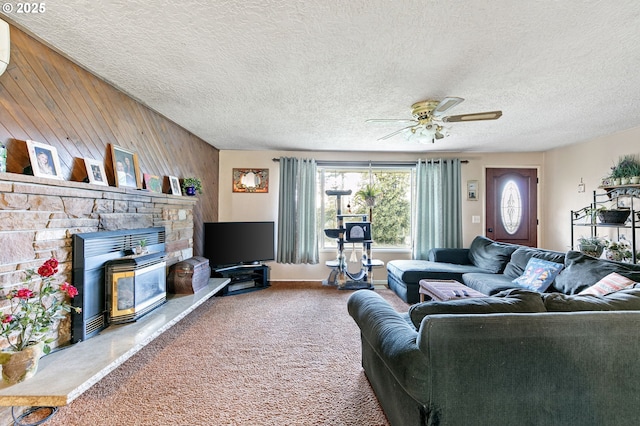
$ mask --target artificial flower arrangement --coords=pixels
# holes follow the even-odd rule
[[[53,277],[58,271],[58,262],[55,258],[51,258],[38,268],[37,273],[40,277],[39,291],[34,291],[26,287],[12,290],[6,297],[10,302],[10,310],[1,316],[0,325],[0,335],[7,339],[9,349],[18,352],[29,346],[44,341],[43,353],[48,354],[51,349],[48,345],[56,339],[46,337],[54,323],[64,317],[63,312],[75,311],[80,313],[80,308],[73,307],[66,301],[66,297],[72,298],[78,294],[78,289],[66,282],[55,286]],[[36,273],[33,269],[28,269],[25,284],[29,283]]]

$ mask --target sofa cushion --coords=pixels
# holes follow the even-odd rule
[[[499,293],[494,297],[477,298],[454,299],[446,301],[432,301],[424,302],[413,305],[409,308],[409,313],[411,320],[418,329],[424,317],[428,315],[441,314],[477,314],[500,313],[521,313],[544,312],[545,310],[540,294],[535,292],[522,289],[512,289],[507,291]]]
[[[568,251],[565,257],[565,266],[550,288],[555,291],[567,294],[575,294],[595,284],[604,277],[614,272],[631,279],[636,282],[640,282],[640,265],[636,265],[594,258],[577,251]]]
[[[565,260],[565,253],[561,252],[529,247],[521,247],[516,250],[512,254],[509,261],[506,266],[503,273],[512,279],[519,277],[523,274],[528,262],[532,258],[536,258],[546,260],[557,263],[564,264]]]
[[[400,260],[392,260],[387,263],[387,270],[389,274],[394,276],[405,283],[417,283],[422,279],[428,278],[433,279],[451,279],[460,280],[463,274],[469,272],[487,272],[471,264],[462,265],[458,264],[435,262],[424,260]]]
[[[632,280],[614,272],[604,277],[594,285],[578,293],[579,295],[590,294],[598,296],[602,296],[621,290],[621,289],[634,286],[636,283]]]
[[[591,311],[632,310],[640,310],[640,288],[628,288],[604,296],[586,295],[568,295],[560,293],[550,293],[542,294],[544,305],[547,311],[554,312]]]
[[[531,290],[539,292],[544,292],[551,284],[562,269],[564,265],[562,264],[549,261],[533,257],[531,257],[528,262],[526,268],[521,276],[513,280],[514,283]]]
[[[512,279],[502,274],[478,273],[467,273],[462,276],[462,282],[469,287],[487,295],[494,295],[502,291],[519,287],[512,282]]]
[[[519,246],[506,243],[497,242],[482,236],[477,236],[473,241],[470,247],[469,256],[472,264],[489,272],[494,273],[502,273],[512,254]]]

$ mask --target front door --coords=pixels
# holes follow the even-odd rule
[[[499,241],[535,247],[537,246],[537,169],[501,168],[486,168],[486,237]]]

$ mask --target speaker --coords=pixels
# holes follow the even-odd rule
[[[8,23],[0,19],[0,76],[4,73],[9,63],[10,55],[10,28]]]

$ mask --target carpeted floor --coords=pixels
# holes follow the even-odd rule
[[[316,283],[276,283],[264,290],[233,296],[212,298],[66,407],[62,407],[46,425],[111,425],[388,425],[387,421],[361,368],[359,330],[347,312],[346,301],[352,292],[339,290]],[[408,306],[387,289],[377,291],[399,311],[406,311]]]

